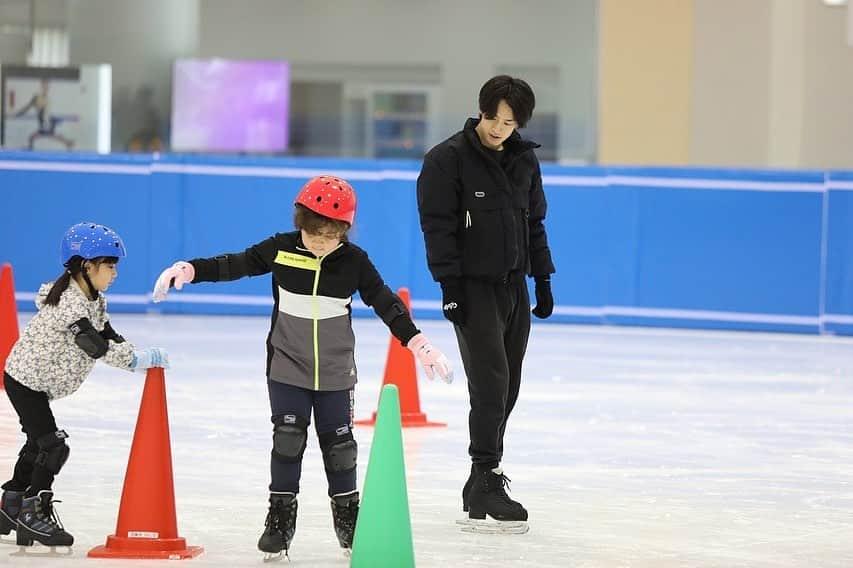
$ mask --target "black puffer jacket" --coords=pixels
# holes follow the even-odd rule
[[[488,154],[480,142],[475,129],[480,120],[471,118],[466,123],[464,129],[433,148],[427,154],[416,186],[421,226],[425,237],[428,265],[435,281],[456,277],[464,277],[497,280],[516,268],[535,276],[552,274],[554,269],[543,223],[547,207],[542,185],[539,163],[534,151],[538,144],[524,139],[515,131],[504,144],[504,168]]]

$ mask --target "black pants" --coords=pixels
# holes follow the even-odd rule
[[[268,380],[268,386],[273,423],[278,416],[293,415],[304,418],[310,425],[312,410],[315,418],[315,427],[318,438],[337,433],[344,435],[352,431],[354,406],[354,389],[335,391],[315,391]],[[285,463],[271,456],[271,478],[270,491],[298,493],[302,466],[301,459],[293,463]],[[354,491],[356,487],[356,469],[348,472],[331,472],[326,470],[329,496]]]
[[[58,429],[46,393],[32,390],[18,382],[8,374],[4,373],[4,384],[5,390],[19,418],[20,423],[27,439],[21,450],[11,479],[2,485],[3,490],[26,491],[28,496],[36,495],[38,491],[51,488],[55,475],[46,468],[35,463],[40,450],[36,440],[46,435],[55,433]]]
[[[482,466],[496,467],[502,459],[504,435],[508,419],[518,398],[523,360],[526,351],[530,329],[530,302],[524,276],[518,272],[499,282],[465,279],[466,323],[454,326],[463,363],[467,377],[470,402],[469,423],[470,446],[469,453],[473,463]]]

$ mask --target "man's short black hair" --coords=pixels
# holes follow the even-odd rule
[[[535,96],[531,87],[526,81],[506,75],[498,75],[488,80],[481,89],[479,95],[479,110],[488,117],[495,117],[500,100],[505,100],[512,110],[519,128],[523,128],[531,118],[535,105]]]

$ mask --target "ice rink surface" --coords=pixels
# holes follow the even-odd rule
[[[475,535],[460,532],[453,521],[462,516],[460,490],[467,476],[467,390],[451,326],[434,320],[419,325],[456,366],[457,380],[451,385],[419,378],[420,405],[430,420],[447,422],[448,428],[403,430],[415,556],[419,567],[846,567],[853,565],[853,339],[793,335],[535,324],[533,329],[520,400],[509,424],[504,469],[511,481],[511,495],[529,508],[531,531],[525,535]],[[113,326],[135,345],[167,347],[173,365],[166,378],[179,534],[191,545],[204,546],[204,555],[185,561],[188,566],[267,566],[255,546],[266,514],[271,427],[264,375],[267,318],[139,315],[114,315]],[[167,561],[88,560],[86,552],[113,534],[144,378],[100,364],[78,392],[53,404],[58,424],[70,434],[71,456],[55,485],[58,513],[76,540],[70,557],[44,559],[38,546],[23,556],[11,536],[1,537],[0,566],[161,566]],[[321,457],[312,428],[304,463],[297,530],[290,556],[280,566],[347,567],[333,533]],[[376,409],[390,334],[378,319],[355,319],[359,376],[355,417],[366,418]],[[14,413],[4,395],[0,415],[0,476],[8,479],[22,439]],[[363,484],[373,429],[356,427],[360,453],[359,489]]]

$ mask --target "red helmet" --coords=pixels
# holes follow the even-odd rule
[[[340,178],[328,175],[322,175],[310,179],[302,188],[296,198],[295,203],[300,204],[320,215],[352,224],[354,220],[356,205],[356,198],[354,190],[348,182]]]

